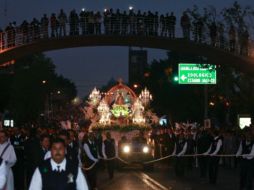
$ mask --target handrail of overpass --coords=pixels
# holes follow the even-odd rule
[[[83,36],[101,36],[105,35],[126,36],[145,36],[149,37],[151,36],[169,39],[181,38],[185,38],[190,41],[198,44],[202,44],[209,45],[215,48],[218,48],[236,55],[247,57],[254,57],[253,44],[251,40],[249,40],[248,46],[244,47],[240,44],[240,39],[236,38],[236,41],[233,48],[227,37],[226,33],[218,34],[214,41],[212,41],[209,35],[209,28],[204,27],[202,35],[200,39],[196,39],[199,37],[194,31],[190,30],[189,33],[189,37],[183,36],[183,28],[179,26],[169,26],[159,22],[157,24],[154,22],[146,22],[141,18],[137,17],[135,22],[122,23],[122,22],[111,20],[111,22],[105,22],[102,17],[101,21],[79,22],[74,24],[66,23],[58,25],[55,28],[50,25],[44,26],[38,23],[33,25],[29,24],[27,26],[11,27],[4,32],[0,33],[0,54],[18,47],[31,44],[41,40],[54,39],[62,39],[68,36],[76,37]]]

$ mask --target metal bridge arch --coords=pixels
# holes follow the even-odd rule
[[[128,35],[124,36],[110,35],[101,35],[97,36],[91,35],[92,36],[69,36],[60,38],[56,38],[40,39],[30,43],[23,45],[11,48],[5,50],[0,53],[0,66],[4,63],[9,61],[18,59],[33,53],[43,52],[62,49],[80,47],[107,46],[133,46],[147,48],[152,48],[166,50],[172,50],[174,51],[207,57],[211,63],[218,64],[227,64],[240,70],[244,72],[250,73],[254,73],[254,60],[250,57],[246,57],[231,53],[222,49],[216,48],[209,45],[197,43],[181,38],[172,39],[163,37],[153,36],[148,36]]]

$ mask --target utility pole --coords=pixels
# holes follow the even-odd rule
[[[208,117],[208,85],[206,85],[208,84],[204,85],[204,119],[207,119]]]

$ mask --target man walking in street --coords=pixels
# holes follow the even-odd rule
[[[16,162],[16,156],[14,148],[10,143],[8,140],[8,135],[6,131],[5,130],[1,130],[0,133],[0,159],[2,159],[6,164],[7,174],[6,190],[14,190],[14,181],[13,176],[12,167]]]
[[[61,139],[57,138],[52,141],[51,148],[51,158],[43,162],[35,171],[30,185],[29,190],[88,190],[88,186],[84,176],[81,169],[76,164],[69,160],[65,156],[66,146],[65,142]]]
[[[111,139],[111,135],[108,131],[106,135],[106,141],[105,139],[102,145],[102,149],[103,155],[105,159],[109,159],[106,161],[108,173],[109,175],[109,179],[113,179],[114,175],[115,163],[114,157],[115,158],[117,154],[116,153],[117,148],[116,147],[115,141],[112,137]]]
[[[6,183],[7,175],[7,170],[5,162],[0,158],[0,190],[3,190]]]

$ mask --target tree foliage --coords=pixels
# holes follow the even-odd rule
[[[5,87],[0,90],[4,92],[0,94],[0,99],[1,111],[8,110],[11,112],[14,117],[16,122],[24,122],[33,121],[37,120],[40,114],[44,114],[47,107],[51,102],[51,104],[56,102],[63,106],[70,102],[71,99],[76,96],[76,87],[70,80],[63,77],[59,75],[55,72],[55,66],[50,59],[46,57],[42,54],[35,54],[37,55],[32,55],[19,60],[15,64],[11,69],[13,74],[8,74],[0,75],[2,87],[3,86]],[[62,92],[59,95],[58,92]]]

